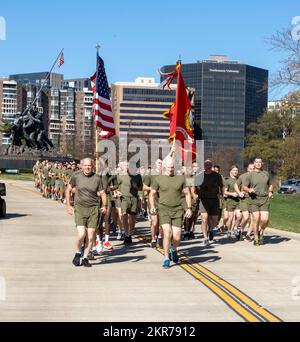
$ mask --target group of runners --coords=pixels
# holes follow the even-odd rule
[[[175,171],[174,159],[169,156],[164,161],[158,160],[153,168],[136,170],[126,161],[120,163],[116,169],[110,170],[106,163],[102,163],[101,172],[96,174],[94,161],[88,157],[79,164],[73,163],[62,164],[45,162],[38,162],[34,168],[36,183],[45,197],[61,200],[66,204],[68,214],[74,214],[77,231],[76,251],[73,261],[74,266],[92,267],[91,261],[104,250],[113,250],[110,240],[110,232],[117,233],[117,240],[123,240],[126,245],[132,244],[132,237],[135,231],[136,220],[137,216],[148,218],[151,223],[151,248],[163,248],[164,252],[163,268],[169,268],[171,261],[178,263],[179,259],[177,250],[182,239],[187,240],[195,238],[195,228],[197,220],[200,220],[204,246],[207,246],[214,241],[216,232],[225,238],[252,241],[256,247],[264,244],[264,232],[268,224],[270,199],[274,195],[269,173],[263,170],[263,160],[257,157],[244,173],[235,164],[230,168],[228,177],[222,177],[219,166],[214,166],[211,160],[205,160],[203,171],[196,162],[190,167]]]

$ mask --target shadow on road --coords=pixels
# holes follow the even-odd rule
[[[291,239],[289,238],[276,235],[271,235],[273,236],[265,236],[264,239],[264,244],[279,244],[281,243],[290,241]]]
[[[1,219],[6,220],[7,220],[11,219],[24,217],[31,216],[33,215],[21,214],[13,213],[9,213],[3,218]]]
[[[104,255],[97,260],[96,263],[91,262],[92,265],[95,266],[107,264],[117,263],[134,262],[134,263],[139,262],[147,258],[145,257],[147,256],[142,256],[124,257],[115,257],[115,255],[107,256],[109,255]]]
[[[218,261],[222,259],[221,257],[216,254],[220,253],[216,251],[213,246],[204,247],[200,245],[198,246],[191,247],[185,248],[180,248],[180,253],[189,258],[192,262],[196,263],[209,262],[214,262]]]

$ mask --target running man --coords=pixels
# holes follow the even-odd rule
[[[253,171],[254,171],[254,164],[249,164],[247,170],[247,172],[239,176],[239,178],[235,186],[235,191],[239,194],[240,200],[240,208],[242,213],[241,230],[241,238],[243,238],[245,234],[245,229],[249,221],[250,216],[249,209],[249,203],[248,205],[249,198],[249,194],[243,191],[248,175]],[[250,228],[245,238],[247,242],[251,242],[252,225],[252,221],[250,224]]]
[[[66,192],[67,210],[68,214],[73,215],[73,209],[71,205],[71,196],[74,189],[75,189],[75,207],[74,211],[75,215],[75,221],[77,228],[78,236],[76,245],[77,249],[73,262],[74,266],[92,267],[88,260],[88,256],[93,246],[95,238],[96,228],[98,227],[100,219],[99,196],[102,200],[102,206],[101,211],[104,215],[106,212],[106,194],[104,190],[100,176],[96,175],[93,171],[94,163],[90,158],[82,159],[81,166],[81,171],[74,174],[70,181]],[[81,250],[81,246],[87,236],[87,241],[82,262],[80,265]]]
[[[211,160],[206,160],[204,164],[204,173],[199,174],[196,178],[195,182],[197,193],[200,199],[201,228],[204,236],[204,246],[209,246],[209,241],[213,241],[214,237],[212,230],[217,226],[219,217],[220,204],[219,195],[223,196],[223,192],[224,192],[222,176],[212,170],[213,164]]]
[[[190,190],[186,185],[185,176],[179,175],[175,176],[174,171],[174,160],[170,158],[165,161],[166,165],[166,175],[157,176],[152,187],[150,194],[150,213],[155,215],[158,211],[159,221],[163,229],[163,236],[164,257],[163,268],[170,268],[170,254],[174,263],[178,263],[179,259],[177,253],[177,249],[181,241],[181,229],[183,224],[184,212],[182,205],[182,193],[186,194],[185,195],[187,207],[185,217],[191,218],[192,214],[192,202]],[[159,201],[157,207],[155,199],[158,192],[159,192]]]
[[[150,213],[151,221],[151,234],[152,238],[151,245],[152,248],[156,248],[158,243],[158,245],[162,248],[162,231],[160,231],[160,227],[159,220],[157,213],[152,213],[151,215]],[[156,169],[149,175],[145,176],[144,183],[145,186],[148,193],[148,204],[150,208],[150,203],[149,196],[151,189],[157,177],[162,175],[162,167],[163,163],[161,159],[156,160]],[[157,204],[158,202],[159,194],[160,193],[156,192],[155,201],[155,208]]]
[[[231,167],[230,172],[229,178],[225,180],[224,186],[225,188],[224,195],[227,196],[226,207],[228,214],[228,219],[227,223],[228,227],[228,237],[232,237],[234,234],[240,241],[241,233],[238,228],[242,217],[240,207],[240,198],[238,193],[235,188],[238,178],[239,170],[238,166],[235,165]]]
[[[268,172],[263,170],[263,162],[261,158],[256,158],[254,162],[254,171],[250,173],[247,177],[245,182],[244,189],[249,195],[249,209],[252,216],[252,226],[254,234],[254,245],[257,246],[263,245],[264,241],[264,232],[269,222],[269,212],[270,200],[273,196],[273,186],[270,181],[270,176]]]
[[[117,177],[118,190],[116,191],[117,195],[121,200],[122,225],[125,231],[125,235],[124,244],[132,244],[132,236],[135,228],[137,209],[138,211],[138,192],[143,190],[143,186],[142,177],[138,174],[134,175],[130,174],[129,167],[129,163],[127,162],[121,163],[122,169],[120,173]]]

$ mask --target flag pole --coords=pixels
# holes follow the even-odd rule
[[[95,140],[96,146],[95,150],[96,160],[96,174],[99,174],[99,162],[100,158],[99,147],[99,131],[97,125],[95,125]],[[98,58],[100,46],[98,42],[96,46],[97,47],[95,47],[97,51],[96,60],[96,86],[97,88],[98,72]],[[94,119],[95,117],[95,112],[94,114]]]
[[[50,75],[54,68],[58,60],[62,54],[64,50],[64,47],[60,52],[47,75],[47,76],[41,86],[41,87],[36,95],[35,99],[31,103],[31,104],[26,107],[24,114],[27,111],[34,105],[38,98],[42,90],[46,84],[50,76]]]

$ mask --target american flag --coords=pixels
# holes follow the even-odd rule
[[[62,52],[59,59],[58,64],[59,69],[64,63],[64,53]]]
[[[93,103],[94,111],[95,125],[101,129],[101,133],[100,134],[102,138],[108,138],[114,136],[116,133],[115,129],[114,116],[113,116],[111,104],[109,92],[109,88],[107,78],[105,71],[104,62],[101,57],[97,54],[97,71],[91,78],[92,85],[92,89],[94,94],[94,98]]]

